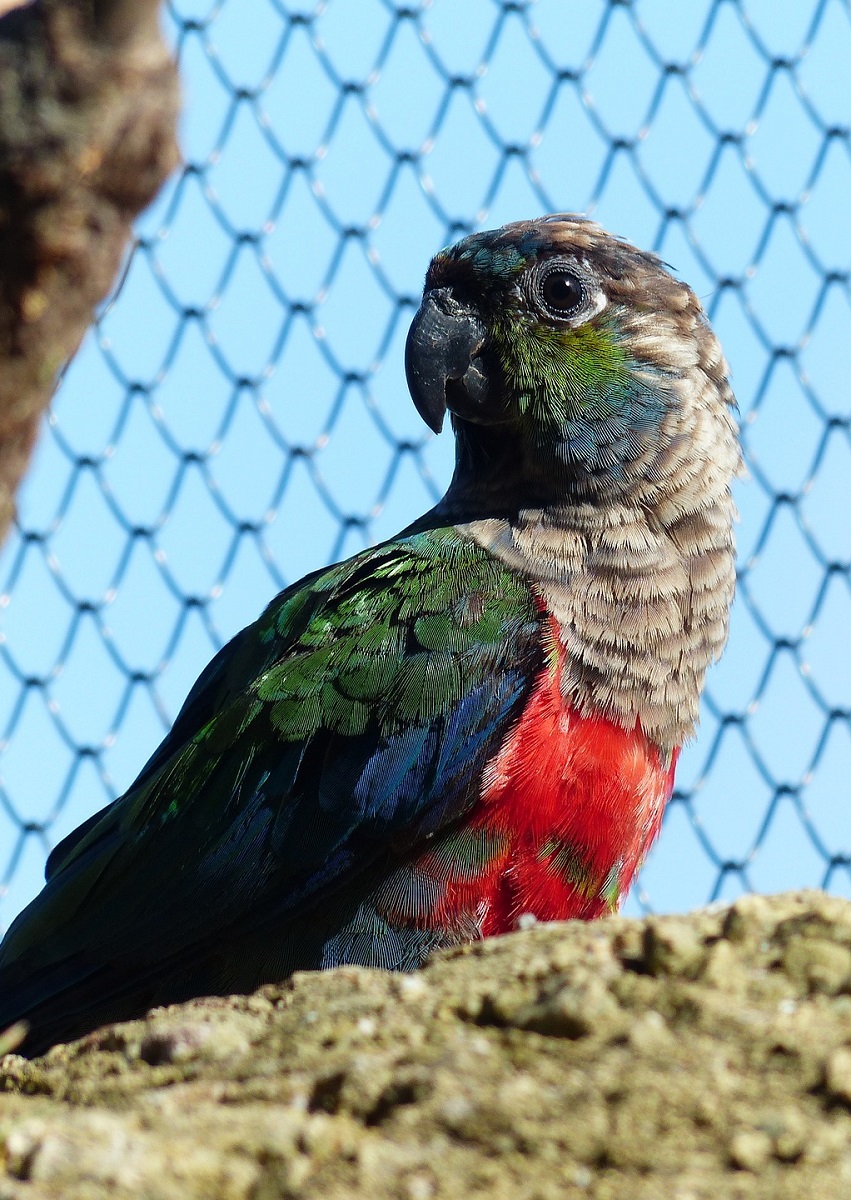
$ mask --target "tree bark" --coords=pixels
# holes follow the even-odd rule
[[[0,0],[0,79],[0,541],[5,537],[14,512],[14,496],[36,439],[40,417],[52,396],[58,371],[76,351],[98,305],[113,283],[129,238],[133,219],[152,199],[178,160],[175,126],[180,103],[176,67],[158,26],[159,0],[41,0],[9,11],[9,0]]]

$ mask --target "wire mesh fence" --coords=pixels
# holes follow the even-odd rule
[[[699,740],[685,753],[663,833],[627,909],[679,909],[747,890],[818,884],[851,895],[851,442],[850,435],[851,258],[851,6],[847,0],[586,0],[458,0],[289,3],[284,0],[170,0],[166,15],[185,78],[184,167],[143,220],[123,280],[64,379],[20,506],[18,528],[0,560],[0,927],[37,891],[47,848],[132,782],[210,654],[290,580],[395,531],[435,501],[449,477],[452,446],[422,429],[403,386],[402,346],[430,255],[468,230],[555,210],[579,210],[663,257],[701,294],[732,363],[751,478],[740,489],[740,582],[728,655],[710,677]]]

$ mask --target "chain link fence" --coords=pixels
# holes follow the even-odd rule
[[[404,338],[430,254],[467,231],[553,210],[577,209],[662,256],[701,294],[732,363],[751,478],[740,487],[740,581],[729,652],[710,677],[699,740],[686,751],[660,843],[648,862],[627,911],[681,909],[746,890],[816,885],[851,895],[851,578],[851,311],[851,6],[847,0],[463,0],[289,3],[284,0],[171,0],[165,15],[185,75],[184,167],[142,222],[122,281],[62,382],[0,571],[0,927],[38,890],[47,848],[129,784],[172,720],[195,675],[218,647],[290,580],[395,531],[435,501],[451,473],[451,439],[425,433],[408,399],[401,366]]]

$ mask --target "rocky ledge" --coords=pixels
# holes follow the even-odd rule
[[[685,916],[542,926],[437,957],[418,974],[397,976],[357,968],[299,976],[246,997],[206,1000],[154,1011],[145,1020],[110,1027],[31,1062],[9,1053],[0,1062],[0,1200],[127,1198],[230,1200],[483,1197],[534,1200],[577,1196],[597,1200],[706,1200],[851,1195],[851,903],[819,893],[748,898]]]

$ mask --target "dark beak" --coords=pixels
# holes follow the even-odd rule
[[[419,414],[434,432],[440,433],[447,408],[457,409],[454,400],[460,400],[462,409],[479,409],[486,398],[488,383],[479,354],[485,344],[486,328],[477,313],[455,297],[450,288],[435,288],[426,292],[421,305],[412,323],[406,343],[405,364],[408,386]],[[447,392],[448,387],[453,401],[451,405]]]

